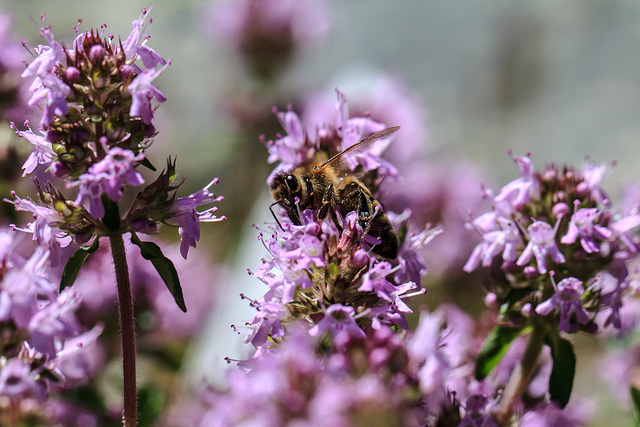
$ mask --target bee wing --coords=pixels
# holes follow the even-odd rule
[[[373,143],[394,133],[401,127],[399,126],[392,126],[394,127],[389,127],[373,134],[361,140],[357,143],[340,152],[329,159],[319,166],[318,169],[323,169],[331,166],[335,167],[345,159],[366,149]]]

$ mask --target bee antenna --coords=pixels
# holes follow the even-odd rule
[[[269,206],[269,209],[277,223],[283,232],[285,231],[282,226],[280,222],[274,212],[272,208],[275,205],[281,203],[281,200],[277,200],[279,201],[276,201]]]

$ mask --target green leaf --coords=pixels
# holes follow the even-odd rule
[[[63,270],[60,285],[60,292],[66,288],[72,286],[81,268],[90,254],[96,251],[99,246],[99,236],[97,236],[91,246],[81,246],[69,259]]]
[[[139,163],[143,166],[153,171],[154,172],[158,171],[157,170],[149,160],[146,157]]]
[[[106,194],[102,194],[102,200],[105,210],[105,214],[102,220],[103,223],[108,230],[112,232],[118,232],[120,228],[121,221],[119,211],[118,204],[110,199]]]
[[[476,361],[476,368],[475,375],[477,380],[480,381],[484,379],[499,362],[513,340],[522,333],[522,328],[506,327],[498,327],[493,329],[485,341]]]
[[[546,334],[545,338],[545,342],[550,348],[553,361],[553,366],[549,382],[549,389],[551,400],[555,402],[561,409],[565,407],[569,401],[571,395],[575,372],[576,358],[572,344],[568,340],[561,338],[557,330],[555,330]]]
[[[164,256],[159,246],[152,242],[144,242],[139,239],[135,233],[131,233],[131,242],[139,247],[142,255],[144,259],[151,261],[156,270],[173,296],[177,304],[182,311],[186,312],[187,310],[177,272],[171,260]]]
[[[634,386],[631,386],[630,391],[631,396],[634,407],[634,413],[637,425],[640,425],[640,389]]]

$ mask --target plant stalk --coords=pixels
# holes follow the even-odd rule
[[[118,295],[122,345],[123,370],[124,410],[123,419],[125,427],[137,427],[137,397],[136,374],[136,356],[135,329],[132,292],[130,282],[125,249],[122,234],[112,234],[110,238],[111,251],[115,267]]]
[[[512,416],[514,404],[517,400],[525,391],[537,366],[537,363],[543,347],[545,332],[544,326],[534,321],[534,327],[521,360],[514,370],[504,390],[494,418],[500,426],[508,427]]]

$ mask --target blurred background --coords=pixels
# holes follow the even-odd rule
[[[587,155],[595,162],[618,162],[603,184],[615,201],[624,185],[638,180],[640,125],[640,4],[629,1],[544,1],[526,3],[503,0],[419,1],[392,2],[360,0],[342,2],[299,0],[315,12],[294,16],[298,24],[294,38],[273,40],[265,47],[259,31],[241,45],[234,30],[233,2],[157,0],[153,6],[149,45],[173,63],[156,82],[168,99],[155,113],[158,135],[148,156],[157,167],[169,155],[177,155],[177,172],[187,178],[181,194],[196,192],[216,176],[221,179],[214,192],[226,196],[218,211],[229,218],[224,224],[204,224],[198,250],[207,251],[218,272],[214,283],[207,283],[216,299],[205,324],[187,351],[182,369],[193,381],[205,372],[213,382],[223,379],[224,357],[243,358],[252,351],[229,326],[249,320],[254,312],[238,295],[242,292],[257,299],[265,292],[261,283],[245,273],[258,265],[265,252],[252,225],[270,221],[267,177],[271,170],[260,134],[271,140],[282,130],[271,110],[291,108],[310,118],[335,101],[335,87],[347,96],[353,114],[369,111],[376,120],[404,127],[388,151],[406,179],[402,192],[416,191],[423,222],[443,222],[452,234],[424,255],[432,273],[424,280],[429,292],[420,303],[433,308],[443,301],[454,301],[470,312],[480,313],[482,290],[473,277],[460,271],[474,245],[462,229],[464,212],[480,213],[480,183],[496,189],[519,175],[506,150],[522,156],[529,151],[538,170],[550,162],[580,166]],[[39,42],[39,16],[44,13],[58,41],[72,42],[77,19],[82,19],[81,31],[107,24],[107,31],[126,38],[133,20],[148,3],[139,1],[0,0],[0,12],[12,16],[12,36],[34,48]],[[609,426],[631,425],[625,404],[617,404],[593,374],[600,345],[589,339],[581,339],[576,391],[616,414],[606,419]],[[20,165],[30,149],[12,138],[2,138],[2,145],[16,147]],[[257,54],[261,47],[274,54],[265,58]],[[182,280],[186,295],[195,285]],[[595,415],[593,426],[599,424],[605,415]],[[7,125],[0,135],[12,135]],[[23,182],[24,194],[33,189]]]

